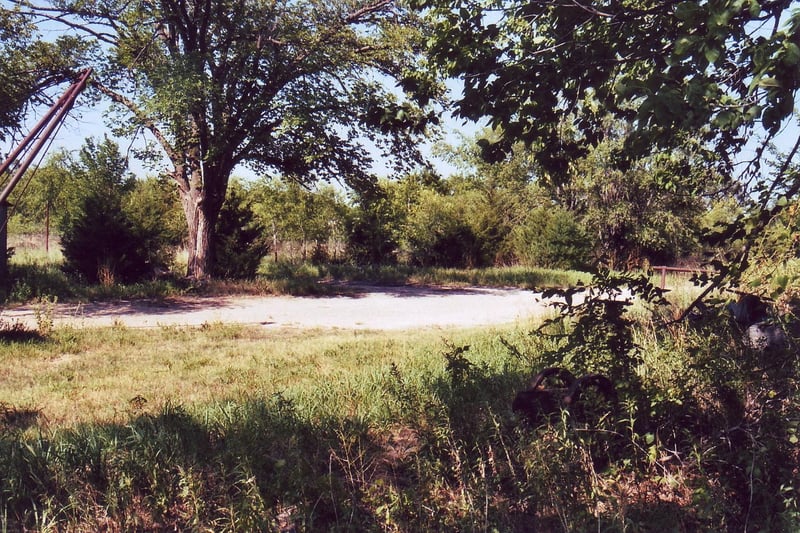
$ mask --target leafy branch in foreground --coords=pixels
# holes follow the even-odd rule
[[[611,159],[613,166],[624,169],[643,155],[669,151],[693,141],[710,175],[735,191],[743,207],[742,214],[715,235],[708,235],[712,242],[742,240],[737,250],[719,257],[719,274],[711,279],[714,287],[737,283],[748,264],[753,243],[763,234],[768,221],[797,199],[800,188],[796,171],[800,133],[793,110],[800,84],[800,13],[791,2],[775,1],[756,2],[742,1],[676,2],[661,0],[625,0],[617,3],[516,1],[422,0],[414,4],[429,17],[434,29],[429,41],[431,64],[447,75],[460,78],[464,84],[463,96],[455,103],[458,115],[473,120],[488,118],[500,137],[482,142],[484,157],[499,162],[521,141],[535,148],[538,162],[554,182],[570,180],[569,165],[615,133],[604,124],[609,116],[633,124],[633,129]],[[666,179],[679,189],[684,176],[679,172]],[[775,143],[785,151],[770,149]]]

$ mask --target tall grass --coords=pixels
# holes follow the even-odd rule
[[[746,530],[793,531],[798,528],[797,429],[799,422],[797,356],[789,352],[762,354],[748,350],[733,331],[711,322],[697,326],[672,325],[673,331],[643,321],[635,330],[643,361],[637,370],[645,393],[624,400],[600,430],[568,412],[539,427],[511,413],[510,401],[535,369],[558,362],[541,358],[558,344],[550,337],[530,334],[530,326],[483,331],[347,334],[280,332],[212,324],[199,329],[165,328],[143,332],[115,328],[94,331],[56,330],[49,338],[1,343],[5,405],[0,420],[0,526],[10,529],[74,531],[117,530],[311,531],[739,531]]]
[[[474,269],[438,268],[433,267],[423,268],[416,268],[398,265],[361,268],[348,265],[328,265],[322,271],[335,280],[364,281],[388,283],[410,283],[428,285],[457,286],[469,285],[474,286],[507,287],[516,287],[529,289],[573,286],[581,282],[588,282],[592,276],[586,273],[574,271],[564,271],[520,266],[494,267]]]

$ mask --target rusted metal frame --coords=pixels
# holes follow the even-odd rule
[[[0,175],[8,170],[17,158],[32,142],[36,141],[27,157],[17,169],[3,190],[0,194],[0,203],[5,203],[15,187],[34,160],[38,153],[73,106],[77,97],[83,90],[93,69],[86,69],[80,77],[51,108],[16,149],[9,156],[0,168]]]

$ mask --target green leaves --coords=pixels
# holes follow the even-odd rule
[[[62,83],[71,80],[75,72],[79,70],[81,62],[90,51],[90,46],[85,42],[72,36],[65,36],[45,41],[38,34],[36,25],[18,9],[8,10],[4,5],[0,10],[0,141],[4,140],[8,133],[18,128],[30,107],[42,104],[50,104],[49,90]]]
[[[800,82],[791,68],[800,63],[800,42],[784,30],[771,35],[754,29],[765,26],[752,20],[763,15],[757,0],[670,3],[660,1],[616,3],[599,8],[597,13],[575,7],[513,2],[499,15],[480,4],[456,0],[441,0],[429,4],[437,32],[431,40],[433,61],[450,76],[464,76],[467,87],[457,106],[460,114],[470,119],[491,116],[492,124],[503,129],[509,141],[522,140],[529,144],[548,140],[563,119],[570,121],[589,144],[599,139],[593,124],[579,120],[589,89],[596,97],[593,112],[628,117],[632,108],[638,112],[636,125],[654,149],[674,144],[683,132],[696,131],[709,124],[721,132],[713,137],[720,151],[733,153],[742,147],[742,138],[724,133],[756,125],[763,114],[767,131],[772,132],[788,115],[787,110]],[[493,149],[508,150],[509,143],[493,144]],[[496,159],[500,156],[488,148],[485,155]],[[788,31],[794,34],[797,27],[789,19]],[[780,10],[768,14],[780,22]]]

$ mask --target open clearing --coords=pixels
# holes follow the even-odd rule
[[[506,288],[391,286],[349,285],[346,295],[315,297],[269,296],[187,297],[172,298],[161,301],[135,301],[65,304],[57,304],[50,309],[43,305],[30,305],[5,309],[0,312],[0,319],[12,323],[20,323],[31,329],[37,329],[37,316],[52,319],[54,326],[103,327],[118,325],[135,328],[167,326],[193,326],[216,323],[236,323],[274,327],[394,330],[425,328],[467,327],[504,324],[539,316],[549,311],[537,293],[527,290]]]

